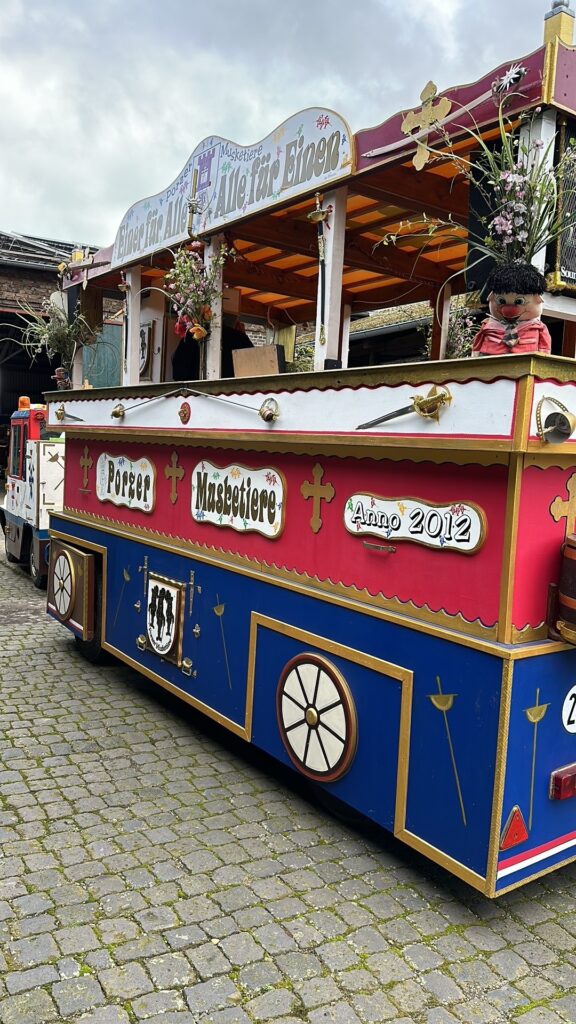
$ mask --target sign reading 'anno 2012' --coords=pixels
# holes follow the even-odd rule
[[[273,468],[250,469],[237,465],[220,468],[204,460],[194,468],[192,475],[192,502],[191,511],[194,520],[199,523],[210,523],[218,527],[231,528],[241,532],[257,532],[272,539],[278,537],[282,531],[284,523],[285,483],[282,474]]]
[[[483,545],[486,534],[486,523],[484,513],[478,506],[471,503],[455,502],[448,504],[434,504],[419,499],[401,498],[386,498],[364,493],[350,495],[346,503],[344,514],[344,522],[347,530],[352,534],[370,535],[393,541],[411,541],[441,550],[449,550],[472,554]]]

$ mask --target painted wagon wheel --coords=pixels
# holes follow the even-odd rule
[[[56,610],[59,616],[64,620],[70,616],[74,604],[75,582],[74,568],[68,553],[61,551],[55,561],[53,571],[53,597]]]
[[[333,781],[341,777],[349,768],[355,754],[357,742],[357,720],[354,702],[346,681],[338,670],[327,660],[311,653],[305,653],[291,660],[284,668],[277,687],[277,717],[281,736],[289,757],[305,776],[320,781]]]

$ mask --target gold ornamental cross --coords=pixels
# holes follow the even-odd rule
[[[313,501],[313,513],[309,523],[314,533],[318,533],[323,524],[320,513],[321,501],[331,502],[335,494],[334,486],[330,483],[323,484],[321,483],[324,472],[323,467],[317,463],[312,470],[313,482],[307,481],[303,482],[300,489],[303,496],[306,500],[312,497]]]
[[[171,464],[164,467],[164,474],[167,479],[171,479],[171,483],[170,500],[172,504],[175,504],[178,498],[177,485],[177,481],[182,480],[185,472],[181,466],[177,466],[178,460],[178,453],[174,451],[171,457]]]
[[[429,131],[423,131],[446,118],[452,107],[452,102],[443,96],[435,106],[434,101],[437,94],[437,86],[430,80],[421,93],[422,106],[419,111],[412,111],[405,116],[400,128],[404,134],[409,135],[418,130],[420,136],[417,142],[417,149],[412,161],[416,170],[421,170],[429,160],[430,154],[427,144]]]
[[[565,538],[576,531],[576,474],[573,474],[567,482],[566,487],[569,496],[569,500],[562,500],[560,497],[556,497],[550,507],[550,511],[554,520],[558,522],[564,517],[566,521]]]
[[[83,450],[83,456],[80,460],[80,466],[83,471],[82,487],[86,489],[88,485],[88,470],[93,466],[93,461],[89,454],[89,450],[86,445]]]

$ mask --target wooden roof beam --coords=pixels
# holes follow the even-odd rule
[[[378,176],[378,182],[374,183],[374,176],[359,177],[350,186],[353,191],[360,195],[401,206],[444,219],[450,214],[458,219],[466,220],[468,213],[468,191],[467,184],[461,181],[453,182],[449,179],[424,171],[414,173],[413,168],[407,169],[397,166],[383,170]]]
[[[380,245],[375,248],[369,243],[358,237],[355,237],[346,244],[344,259],[345,265],[391,276],[400,277],[408,281],[415,281],[428,285],[438,285],[444,283],[447,276],[440,266],[422,257],[416,258],[403,252],[393,245],[387,246]]]
[[[344,264],[349,267],[434,285],[442,284],[446,276],[438,266],[421,258],[416,261],[392,246],[385,252],[383,246],[374,251],[370,245],[355,237],[345,248]],[[238,230],[238,237],[246,241],[252,241],[262,245],[273,246],[288,252],[309,256],[317,253],[317,232],[313,226],[303,221],[286,221],[279,224],[278,219],[264,218],[244,224]]]
[[[241,286],[263,292],[272,292],[290,297],[308,299],[315,302],[317,294],[317,282],[316,277],[306,277],[293,273],[267,267],[263,264],[254,264],[244,261],[235,261],[227,264],[225,271],[225,282],[233,287]]]

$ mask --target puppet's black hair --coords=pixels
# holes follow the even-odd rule
[[[513,293],[530,295],[535,294],[542,294],[546,288],[545,278],[533,265],[522,263],[501,264],[493,269],[488,278],[486,285],[486,293]]]

